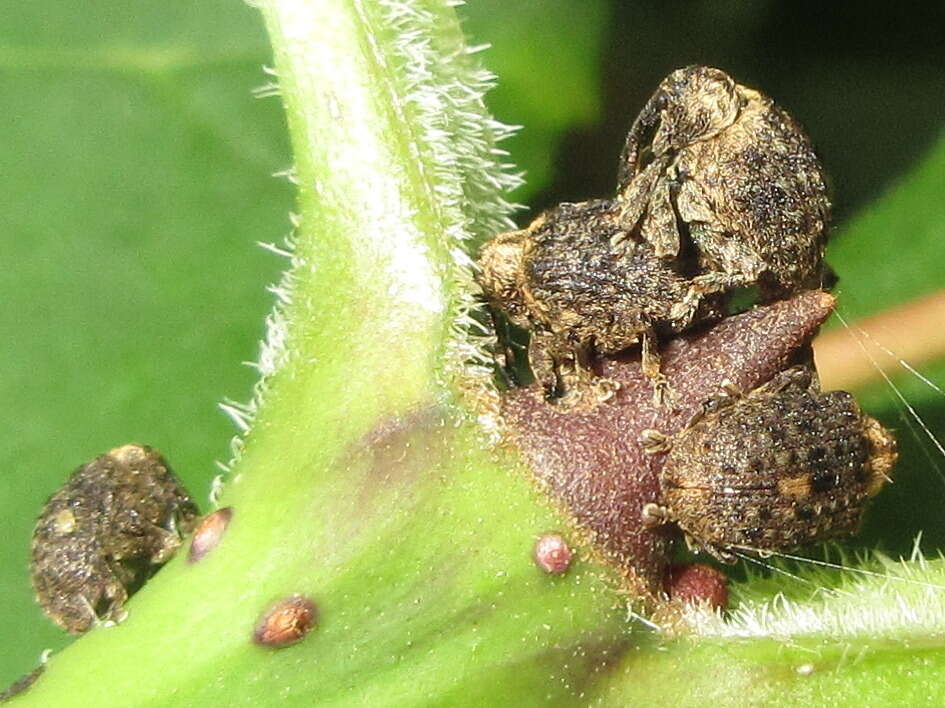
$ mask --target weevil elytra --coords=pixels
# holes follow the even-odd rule
[[[129,444],[112,450],[75,470],[60,490],[48,500],[36,524],[32,542],[31,573],[37,599],[47,616],[71,633],[83,633],[99,622],[118,621],[123,617],[127,597],[161,565],[171,558],[181,545],[181,535],[191,530],[199,513],[192,499],[157,450],[141,445]]]
[[[667,454],[660,475],[661,501],[643,506],[644,521],[652,524],[675,522],[687,535],[690,545],[729,563],[737,558],[731,550],[784,551],[807,544],[856,533],[868,500],[878,493],[887,480],[897,457],[895,439],[875,420],[861,411],[851,395],[841,391],[821,392],[814,373],[804,365],[788,369],[745,396],[730,391],[708,401],[705,411],[678,434],[666,438],[655,431],[644,431],[644,443],[650,452]]]

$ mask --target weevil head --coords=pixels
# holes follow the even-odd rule
[[[485,244],[480,251],[479,260],[480,271],[478,279],[486,297],[492,304],[504,312],[509,319],[516,324],[527,326],[527,322],[525,258],[531,242],[530,230],[509,231],[500,234]]]

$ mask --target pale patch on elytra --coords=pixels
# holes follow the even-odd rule
[[[909,558],[894,562],[880,556],[867,557],[872,563],[852,565],[842,558],[837,562],[783,553],[762,554],[770,560],[760,559],[757,549],[743,546],[737,554],[746,562],[787,579],[788,588],[808,588],[811,593],[809,600],[801,601],[780,594],[767,598],[751,598],[751,582],[742,586],[743,599],[726,617],[694,607],[686,608],[690,630],[702,635],[729,637],[757,637],[817,635],[836,637],[866,636],[927,636],[945,627],[945,576],[941,559],[927,560],[919,550],[920,535]],[[937,395],[945,398],[945,391],[895,352],[875,339],[863,328],[838,313],[838,318],[884,382],[899,409],[899,415],[939,478],[945,482],[941,461],[945,456],[945,447],[916,408],[886,372],[877,357],[887,357]],[[876,480],[888,474],[888,470],[877,469]]]
[[[800,475],[800,476],[783,479],[778,481],[778,489],[780,494],[795,499],[805,499],[810,496],[811,488],[810,475]]]

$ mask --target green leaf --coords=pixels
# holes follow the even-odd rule
[[[897,705],[940,704],[945,696],[939,675],[945,666],[945,642],[941,641],[945,608],[945,564],[941,559],[926,561],[917,552],[907,561],[894,563],[885,558],[863,563],[860,571],[812,568],[808,565],[780,566],[783,572],[800,572],[805,584],[780,582],[777,575],[767,580],[759,578],[742,590],[739,607],[726,619],[703,610],[691,609],[687,621],[697,626],[698,635],[660,642],[652,636],[637,637],[643,650],[609,674],[596,698],[602,705],[626,705],[658,700],[661,704],[677,706],[809,705]],[[779,587],[779,595],[763,597]]]
[[[204,508],[216,461],[228,459],[232,423],[215,408],[222,398],[247,399],[258,373],[238,362],[255,360],[272,296],[263,286],[276,281],[285,261],[254,246],[256,241],[279,244],[290,228],[293,185],[270,176],[291,166],[284,114],[277,99],[255,100],[251,90],[272,82],[260,69],[270,61],[271,50],[257,11],[237,2],[165,3],[152,0],[107,0],[87,6],[65,3],[5,3],[0,10],[0,89],[5,96],[0,147],[8,155],[0,179],[0,205],[5,216],[5,277],[0,280],[1,389],[10,417],[3,428],[0,530],[9,541],[0,551],[0,586],[7,610],[0,614],[0,685],[6,685],[33,667],[44,648],[60,648],[71,640],[45,619],[33,599],[27,572],[29,536],[42,504],[77,465],[117,445],[136,439],[160,448]],[[546,164],[562,129],[597,116],[596,52],[603,27],[603,3],[588,2],[578,12],[589,38],[557,49],[561,71],[570,77],[567,96],[531,95],[541,103],[528,106],[516,88],[523,77],[555,74],[540,54],[525,53],[507,30],[524,21],[536,28],[546,50],[574,16],[562,3],[552,8],[478,2],[466,8],[471,28],[497,45],[488,56],[510,78],[492,96],[508,122],[536,124],[513,140],[535,187],[548,178]]]
[[[828,258],[840,277],[837,290],[845,316],[854,319],[903,303],[943,287],[942,265],[945,254],[945,204],[941,197],[945,190],[945,135],[943,135],[914,169],[891,186],[889,192],[841,227],[832,240]]]
[[[502,0],[477,0],[463,6],[464,28],[474,42],[488,41],[490,46],[487,58],[488,67],[499,76],[497,87],[487,98],[488,104],[500,120],[523,128],[502,147],[511,151],[516,165],[523,170],[527,181],[513,196],[524,202],[548,185],[556,171],[554,156],[558,143],[567,131],[585,127],[601,120],[601,64],[610,9],[604,0],[583,0],[579,4],[568,0],[544,0],[540,2],[506,2]]]
[[[213,459],[227,459],[232,423],[215,408],[222,397],[247,398],[257,374],[238,362],[254,359],[272,297],[263,286],[275,280],[285,263],[255,246],[255,241],[280,241],[289,229],[287,216],[294,196],[290,183],[269,176],[291,164],[283,114],[277,100],[255,100],[250,89],[267,81],[260,69],[271,53],[256,10],[231,2],[174,3],[108,0],[90,5],[67,3],[4,3],[0,11],[0,127],[5,168],[0,172],[0,208],[3,214],[4,277],[0,279],[0,390],[6,411],[0,448],[3,476],[0,498],[0,587],[5,603],[0,618],[0,681],[4,686],[35,665],[42,649],[63,647],[68,638],[42,615],[32,596],[27,571],[31,527],[44,501],[77,465],[119,444],[137,440],[160,447],[205,509],[209,482],[218,472]]]

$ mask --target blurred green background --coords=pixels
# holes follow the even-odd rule
[[[138,440],[160,448],[204,507],[216,460],[226,460],[234,427],[215,406],[224,397],[247,400],[256,376],[243,362],[254,359],[272,297],[264,286],[276,280],[284,262],[253,243],[280,242],[288,230],[293,193],[288,181],[270,176],[292,164],[278,99],[255,100],[250,90],[269,82],[261,68],[270,58],[259,15],[240,1],[106,0],[91,4],[38,1],[0,5],[0,151],[6,155],[0,175],[0,389],[5,411],[0,434],[0,593],[0,686],[32,668],[43,648],[60,648],[69,640],[34,605],[27,575],[29,536],[40,506],[75,466],[119,444]],[[488,102],[500,119],[525,128],[505,145],[529,179],[516,198],[534,209],[611,192],[625,130],[662,76],[688,63],[714,64],[771,95],[805,124],[832,174],[839,229],[832,252],[844,312],[857,317],[939,288],[945,283],[945,146],[939,141],[945,119],[945,7],[929,3],[898,12],[889,4],[782,2],[625,2],[598,0],[474,0],[462,10],[473,43],[493,43],[483,60],[501,77]],[[904,452],[896,483],[880,498],[860,543],[905,553],[920,529],[930,551],[944,546],[945,461],[902,422],[888,389],[862,392],[869,408],[899,430]],[[937,433],[945,434],[945,397],[907,377],[904,392]],[[945,385],[945,363],[926,368],[931,379]]]

